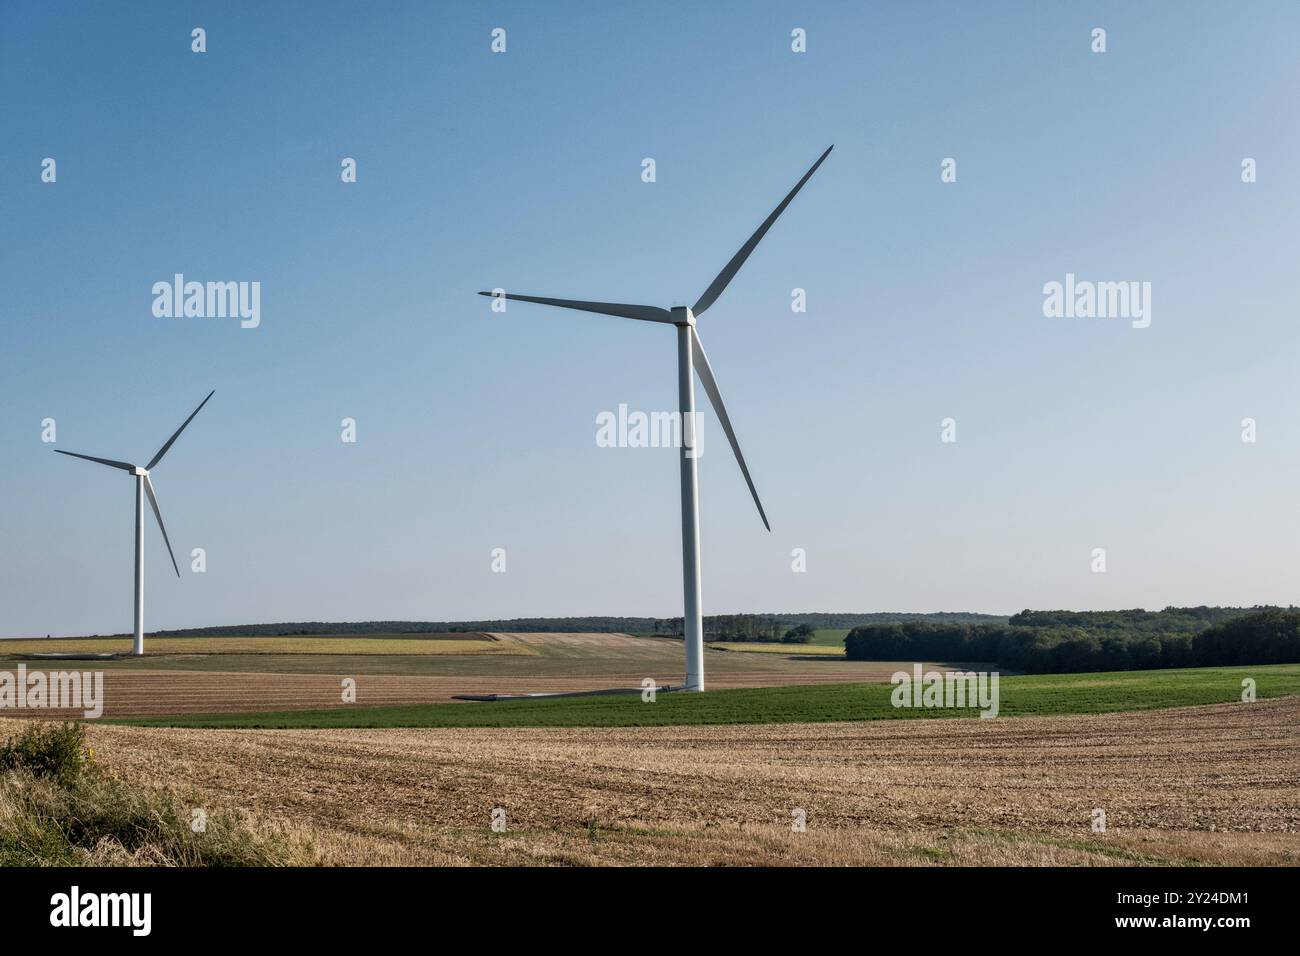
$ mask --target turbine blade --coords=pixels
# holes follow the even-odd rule
[[[216,391],[212,390],[209,394],[199,405],[194,411],[167,441],[153,458],[145,467],[146,471],[151,470],[156,466],[179,436],[197,414]]]
[[[726,434],[764,525],[770,533],[771,529],[731,424],[709,362],[693,325],[691,333],[692,361],[695,369]]]
[[[634,319],[675,324],[670,311],[656,307],[642,305],[571,300],[502,293],[501,297],[508,299]],[[484,296],[493,296],[492,292],[478,292]]]
[[[54,449],[56,453],[91,461],[128,471],[134,471],[134,466],[124,462],[112,460]]]
[[[833,144],[820,157],[728,263],[692,308],[692,312],[697,318],[715,302],[775,221],[811,177],[833,149]]]
[[[178,578],[180,577],[179,569],[177,565],[163,521],[160,510],[150,478],[144,475],[145,489],[166,545]]]

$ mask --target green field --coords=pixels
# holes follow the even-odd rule
[[[838,649],[832,646],[811,643],[807,644],[756,642],[710,642],[709,649],[743,653],[777,654],[790,656],[843,657],[843,647]]]
[[[849,628],[834,628],[830,629],[817,629],[814,634],[811,645],[837,647],[843,652],[844,646],[844,640],[850,630]]]
[[[929,717],[976,719],[974,710],[893,708],[890,698],[892,688],[886,684],[840,684],[717,691],[696,695],[664,693],[653,703],[643,703],[638,695],[550,699],[276,713],[204,715],[123,720],[115,722],[146,726],[235,728],[526,727],[612,727],[723,724],[827,722]],[[1300,694],[1300,665],[1277,665],[1059,675],[1027,675],[1002,678],[1000,686],[1000,716],[1084,714],[1240,702],[1243,678],[1254,678],[1259,699]]]
[[[709,642],[708,647],[724,650],[759,653],[804,654],[823,656],[832,656],[837,653],[842,655],[844,651],[844,640],[850,629],[846,628],[816,629],[811,642],[804,644],[789,644],[777,642],[761,642],[757,641],[737,642]]]

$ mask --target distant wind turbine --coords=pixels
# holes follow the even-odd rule
[[[145,467],[141,467],[125,462],[58,450],[57,453],[102,464],[129,472],[136,480],[135,569],[134,602],[134,633],[133,654],[137,656],[143,655],[144,630],[143,615],[144,571],[144,521],[143,500],[147,495],[178,577],[179,571],[166,531],[149,473],[162,459],[183,431],[212,396],[214,389],[165,443]]]
[[[771,529],[742,454],[713,373],[696,330],[696,321],[720,296],[772,225],[831,152],[833,145],[825,151],[721,271],[692,308],[678,306],[668,310],[654,306],[561,299],[502,293],[503,298],[614,316],[676,325],[678,338],[678,393],[684,440],[680,458],[686,666],[686,691],[704,691],[699,529],[698,481],[693,431],[695,407],[693,370],[698,376],[726,434],[765,527]],[[490,291],[478,293],[485,296],[494,296]]]

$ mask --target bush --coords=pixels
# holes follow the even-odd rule
[[[64,786],[71,785],[81,776],[85,763],[91,755],[86,739],[85,728],[79,723],[66,723],[62,725],[48,725],[36,723],[26,727],[16,738],[10,737],[0,749],[0,770],[23,770],[35,777],[52,779]]]

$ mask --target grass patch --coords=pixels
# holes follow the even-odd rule
[[[1205,865],[1198,860],[1189,858],[1166,858],[1120,846],[1111,845],[1096,839],[1067,839],[1041,833],[1000,830],[976,830],[975,833],[984,833],[1012,844],[1030,844],[1078,851],[1132,864],[1145,865],[1190,867]]]
[[[828,629],[816,629],[811,644],[815,646],[832,646],[837,648],[842,652],[845,646],[844,640],[849,632],[850,628],[830,628]]]
[[[292,846],[278,836],[255,833],[239,816],[223,811],[208,811],[201,832],[195,832],[192,807],[171,790],[134,786],[102,770],[95,762],[81,724],[47,726],[34,723],[0,749],[0,866],[71,865],[231,866],[298,865],[314,862],[308,848]]]
[[[919,846],[916,850],[917,855],[926,860],[936,862],[945,862],[954,859],[954,855],[952,851],[945,848],[926,846]]]
[[[923,718],[976,718],[977,710],[893,708],[889,684],[838,684],[714,691],[703,694],[662,693],[653,704],[643,703],[638,695],[386,707],[382,708],[179,716],[126,719],[110,722],[142,726],[234,728],[536,727],[613,727],[850,721]],[[1255,679],[1259,699],[1300,694],[1300,665],[1290,664],[1064,675],[1028,675],[1005,677],[1000,682],[1000,716],[1012,716],[1104,713],[1211,704],[1240,702],[1243,678]]]

